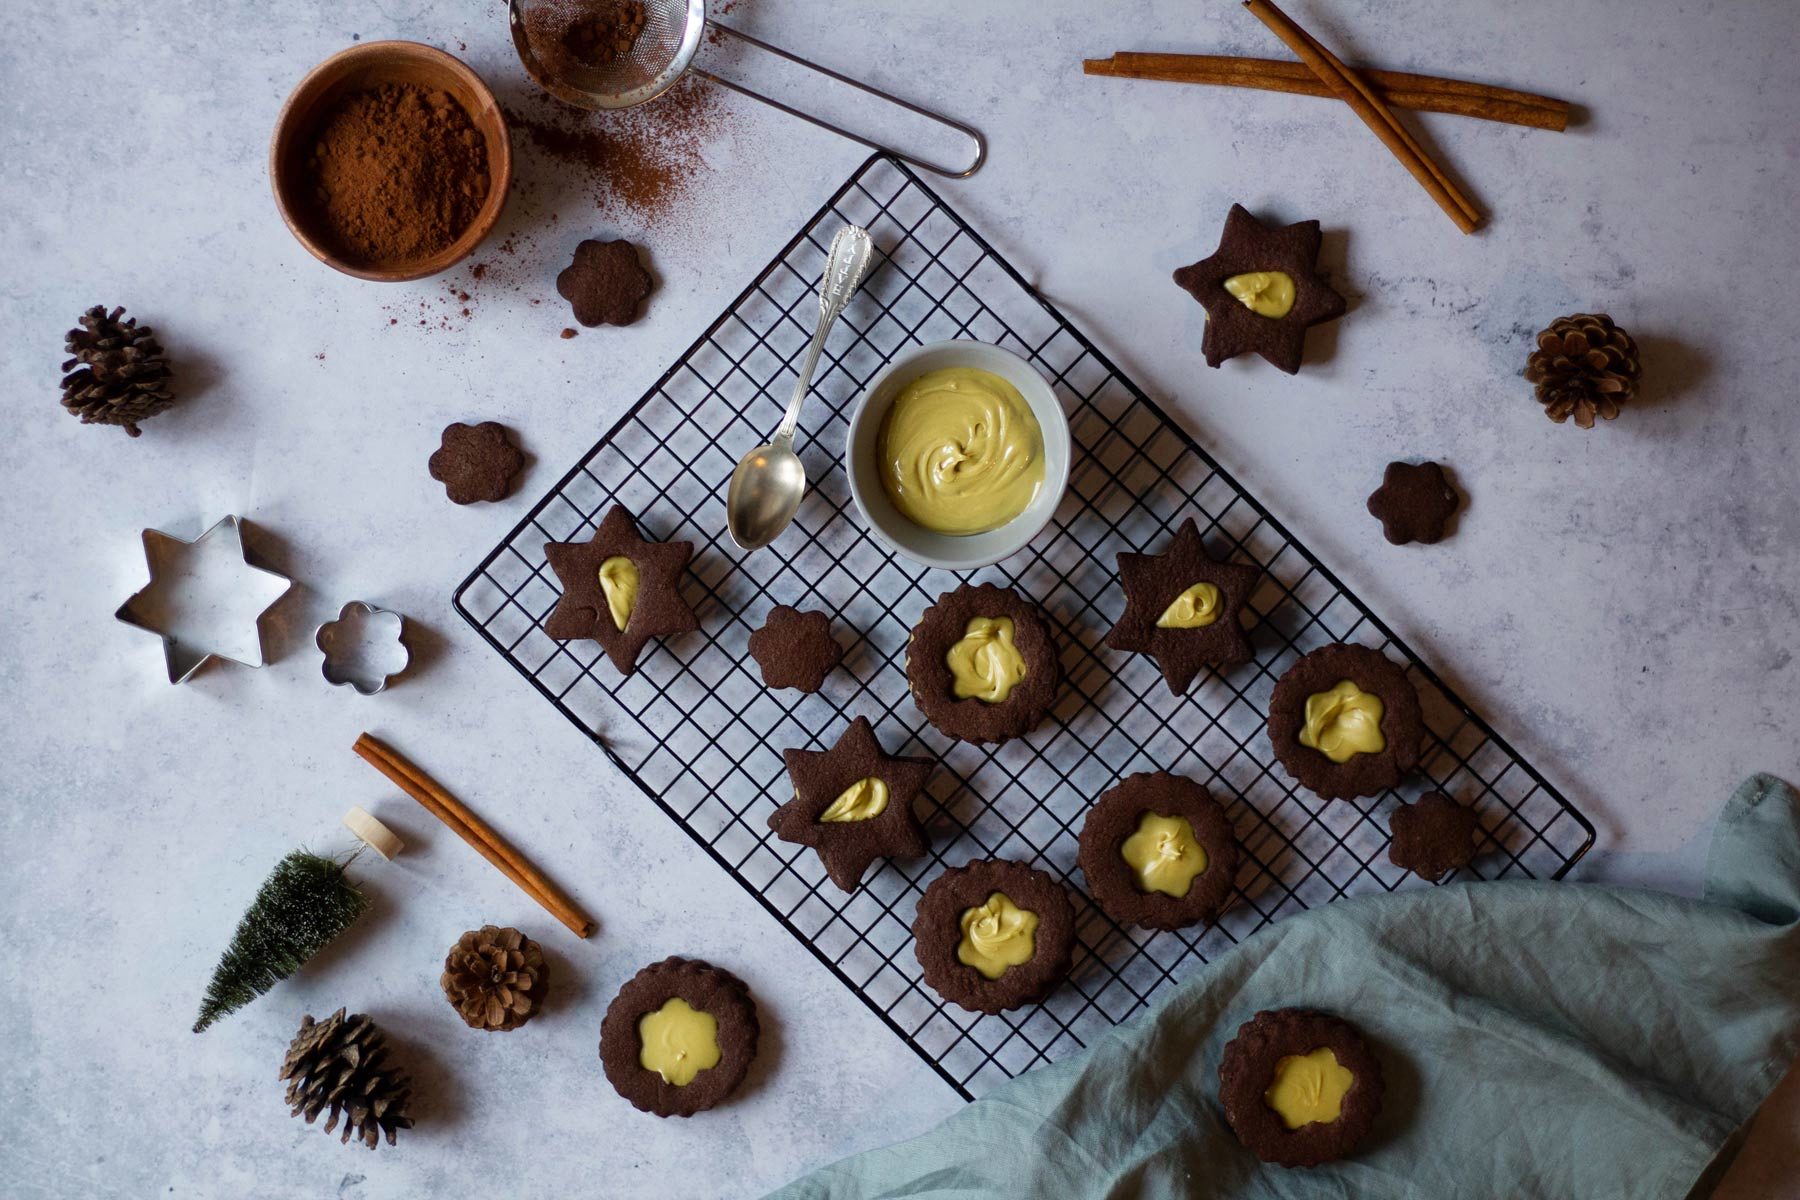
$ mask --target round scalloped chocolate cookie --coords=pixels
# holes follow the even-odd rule
[[[600,1055],[606,1076],[618,1093],[636,1108],[664,1117],[687,1116],[712,1108],[728,1098],[742,1082],[757,1051],[759,1025],[754,1002],[746,984],[731,973],[699,960],[671,957],[644,968],[624,985],[607,1010],[601,1028]],[[670,1084],[658,1071],[642,1066],[640,1022],[676,997],[715,1019],[718,1064],[701,1070],[685,1085]]]
[[[1370,796],[1396,785],[1417,764],[1425,731],[1418,695],[1403,670],[1379,652],[1360,645],[1335,643],[1307,653],[1280,677],[1271,695],[1267,727],[1275,755],[1300,784],[1325,799],[1348,799]],[[1379,751],[1356,754],[1338,764],[1321,751],[1304,746],[1299,739],[1305,724],[1307,698],[1326,692],[1345,679],[1381,700],[1384,712],[1379,726],[1385,746]]]
[[[1228,1122],[1241,1144],[1263,1161],[1289,1167],[1311,1167],[1351,1154],[1365,1140],[1380,1112],[1384,1089],[1381,1065],[1356,1027],[1340,1018],[1303,1008],[1261,1011],[1239,1028],[1237,1035],[1224,1049],[1220,1066],[1220,1098]],[[1343,1097],[1336,1120],[1310,1122],[1292,1130],[1264,1097],[1276,1080],[1277,1065],[1283,1058],[1307,1055],[1322,1048],[1330,1050],[1338,1065],[1352,1073],[1353,1082]]]
[[[1093,900],[1115,921],[1151,929],[1172,930],[1215,919],[1230,896],[1240,857],[1239,847],[1226,812],[1205,787],[1184,775],[1159,772],[1134,774],[1107,791],[1088,812],[1080,833],[1079,863]],[[1206,866],[1192,879],[1185,894],[1179,897],[1156,891],[1141,891],[1135,872],[1123,856],[1123,848],[1146,814],[1185,818],[1206,858]]]
[[[1451,871],[1470,865],[1475,855],[1475,836],[1481,824],[1474,811],[1441,792],[1431,792],[1410,805],[1401,805],[1390,816],[1389,862],[1435,884]]]
[[[524,466],[524,455],[511,441],[506,427],[494,421],[486,421],[473,425],[454,421],[443,430],[439,447],[427,460],[430,477],[445,485],[448,500],[459,505],[502,501],[511,490],[514,479]]]
[[[786,605],[778,605],[770,610],[763,625],[751,633],[747,648],[757,664],[765,686],[774,689],[795,689],[809,693],[818,691],[829,673],[843,659],[844,649],[833,636],[828,614],[817,610],[802,611]]]
[[[1054,988],[1069,969],[1075,936],[1074,913],[1068,891],[1049,874],[1015,861],[987,858],[948,870],[931,883],[919,903],[913,927],[916,954],[926,981],[942,998],[971,1011],[993,1014],[1037,1002]],[[957,950],[962,938],[962,913],[986,903],[993,892],[1003,893],[1015,906],[1038,916],[1031,957],[991,980],[958,958]]]
[[[965,585],[943,594],[925,611],[910,635],[906,653],[906,669],[913,698],[928,721],[944,735],[973,743],[1003,742],[1032,732],[1053,705],[1061,679],[1059,654],[1042,609],[1012,590],[991,584]],[[1010,618],[1014,625],[1014,643],[1025,664],[1025,675],[1002,702],[992,703],[976,698],[956,699],[946,655],[965,634],[970,621],[976,618]]]

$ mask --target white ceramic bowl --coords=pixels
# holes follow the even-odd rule
[[[956,571],[969,571],[1001,561],[1025,547],[1052,517],[1066,491],[1071,459],[1071,439],[1067,419],[1051,387],[1037,371],[1018,355],[990,344],[959,340],[914,347],[902,352],[872,380],[858,400],[850,416],[844,463],[856,509],[879,539],[898,552],[925,565]],[[973,535],[948,535],[924,529],[898,513],[882,485],[876,450],[882,423],[895,397],[906,385],[927,372],[948,368],[970,368],[988,371],[1010,382],[1027,402],[1041,430],[1045,459],[1045,480],[1036,498],[1018,517],[996,529]]]

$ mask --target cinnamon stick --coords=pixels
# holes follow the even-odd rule
[[[1276,34],[1309,67],[1315,75],[1354,111],[1465,234],[1473,233],[1482,220],[1481,214],[1398,121],[1391,111],[1357,75],[1348,69],[1335,55],[1284,14],[1271,0],[1243,0],[1245,7]]]
[[[352,749],[412,797],[579,937],[586,938],[594,931],[594,923],[558,888],[479,817],[398,752],[365,732],[358,738]]]
[[[1457,79],[1366,68],[1354,69],[1389,107],[1443,113],[1560,132],[1568,127],[1570,104],[1551,97]],[[1328,98],[1336,94],[1303,62],[1249,57],[1120,51],[1104,59],[1084,59],[1083,70],[1088,75],[1236,87]]]

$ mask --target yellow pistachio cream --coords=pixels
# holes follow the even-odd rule
[[[817,819],[825,823],[851,823],[872,819],[885,811],[889,801],[889,789],[883,780],[873,776],[860,779],[841,792]]]
[[[1312,1123],[1330,1123],[1339,1119],[1343,1100],[1354,1084],[1354,1074],[1340,1064],[1330,1047],[1320,1047],[1307,1054],[1285,1056],[1277,1062],[1272,1086],[1264,1093],[1265,1103],[1278,1114],[1288,1129],[1295,1130]]]
[[[1205,627],[1217,620],[1221,609],[1222,596],[1219,587],[1203,580],[1188,587],[1169,604],[1155,624],[1160,628],[1185,629]]]
[[[993,372],[956,366],[927,372],[905,386],[895,398],[878,434],[877,451],[883,487],[898,512],[916,525],[934,532],[958,536],[982,533],[1007,524],[1030,506],[1046,480],[1042,431],[1027,402],[1013,385]]]
[[[611,617],[617,629],[622,632],[626,629],[638,595],[640,579],[638,569],[627,556],[614,556],[603,560],[598,569],[599,583],[606,599]]]
[[[1260,271],[1237,275],[1224,280],[1223,287],[1247,308],[1259,315],[1278,320],[1292,310],[1295,299],[1295,287],[1293,279],[1282,271]]]
[[[986,703],[1004,703],[1012,691],[1027,675],[1026,663],[1014,642],[1015,625],[1011,618],[976,617],[967,622],[964,635],[947,651],[945,659],[952,678],[952,694],[958,699],[976,698]]]
[[[1378,753],[1385,749],[1385,739],[1380,728],[1385,708],[1379,697],[1361,690],[1352,680],[1341,680],[1329,691],[1309,696],[1305,703],[1305,721],[1297,739],[1301,745],[1321,752],[1334,763],[1343,763],[1360,753]]]
[[[1146,811],[1140,818],[1135,830],[1121,845],[1121,856],[1133,870],[1138,890],[1145,893],[1158,892],[1177,898],[1186,897],[1194,879],[1206,869],[1208,862],[1206,851],[1196,840],[1190,822],[1183,816],[1170,817]]]
[[[974,969],[986,979],[996,980],[1009,968],[1029,961],[1035,953],[1035,932],[1039,919],[1035,913],[1019,908],[1003,892],[993,892],[984,904],[964,910],[960,916],[961,937],[957,949],[957,960]]]
[[[666,1083],[686,1087],[700,1071],[716,1066],[722,1056],[717,1041],[717,1020],[709,1013],[694,1009],[683,999],[674,996],[653,1012],[645,1014],[639,1021],[640,1066],[657,1073]]]

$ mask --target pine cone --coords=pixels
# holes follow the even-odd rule
[[[342,1115],[344,1119],[343,1144],[355,1136],[373,1150],[383,1132],[389,1145],[395,1145],[397,1131],[414,1125],[406,1112],[411,1094],[411,1079],[388,1065],[384,1038],[371,1019],[362,1013],[347,1017],[342,1007],[322,1023],[307,1014],[287,1052],[280,1078],[289,1082],[286,1097],[295,1117],[303,1113],[309,1126],[327,1106],[331,1110],[323,1132],[331,1133]]]
[[[488,926],[463,934],[447,956],[440,982],[446,996],[469,1027],[489,1031],[509,1031],[523,1025],[538,1011],[548,991],[548,967],[540,946],[516,929]]]
[[[1536,395],[1550,419],[1560,424],[1573,415],[1578,426],[1592,428],[1596,414],[1609,421],[1618,415],[1620,405],[1634,397],[1640,372],[1636,342],[1605,314],[1577,314],[1556,320],[1537,337],[1537,349],[1530,355],[1524,376],[1536,385]]]
[[[102,306],[93,306],[79,318],[80,327],[67,333],[64,350],[73,356],[62,364],[62,405],[83,422],[122,426],[132,438],[140,435],[137,422],[159,414],[173,404],[168,385],[172,373],[166,355],[149,326],[139,327],[135,318],[120,322],[124,309],[116,306],[109,314]]]

